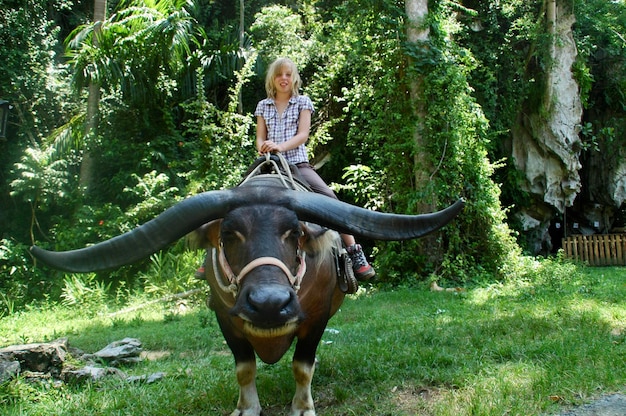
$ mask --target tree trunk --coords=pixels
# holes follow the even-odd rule
[[[99,111],[100,90],[100,86],[92,81],[89,86],[89,91],[87,107],[87,114],[84,151],[80,169],[79,185],[84,195],[88,194],[94,182],[94,162],[90,152],[90,147],[94,139],[97,135],[97,127]],[[107,0],[95,0],[94,9],[94,22],[103,22],[106,18]],[[93,43],[96,48],[98,45],[98,37],[101,32],[101,24],[96,24],[94,28],[94,34]]]
[[[242,52],[244,47],[245,21],[244,16],[245,9],[244,8],[245,5],[244,0],[240,0],[239,3],[240,10],[239,13],[240,22],[239,23],[239,44],[240,52]],[[238,110],[239,114],[243,114],[243,104],[242,89],[240,89],[238,96]],[[237,60],[242,64],[238,64],[238,71],[243,67],[243,63],[241,60]]]
[[[550,36],[550,48],[549,55],[551,60],[555,61],[556,52],[557,30],[556,32],[557,12],[556,0],[546,0],[546,17],[547,31]],[[549,111],[551,106],[554,86],[553,85],[553,69],[547,70],[546,79],[546,89],[544,97],[544,110]]]
[[[424,83],[422,78],[414,78],[409,81],[410,97],[414,110],[414,125],[413,140],[415,148],[414,161],[415,190],[422,190],[427,187],[433,167],[427,148],[427,139],[424,135],[425,123],[427,112],[425,105],[426,101],[424,89]],[[418,47],[428,47],[427,42],[429,38],[429,29],[426,25],[426,19],[428,12],[428,0],[405,0],[405,10],[408,18],[407,39],[409,43],[413,43]],[[437,234],[432,234],[421,239],[419,253],[427,259],[428,263],[435,264],[441,260],[442,248],[438,240]],[[431,194],[426,197],[415,209],[419,212],[431,212],[435,210],[437,205],[436,196]]]
[[[423,135],[424,127],[424,121],[426,117],[425,102],[423,80],[419,78],[410,79],[410,97],[415,109],[415,128],[413,138],[416,151],[414,156],[416,189],[424,188],[429,180],[429,174],[432,170],[432,165],[425,149],[426,139]],[[408,19],[407,36],[408,42],[416,44],[424,44],[420,47],[426,47],[424,43],[429,39],[429,28],[425,26],[425,22],[428,11],[427,0],[406,0],[405,7]],[[424,207],[428,212],[433,204],[432,202]]]

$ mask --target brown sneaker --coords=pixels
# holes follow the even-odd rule
[[[351,260],[354,273],[357,280],[362,281],[368,280],[375,276],[376,272],[375,271],[368,262],[362,249],[361,245],[355,244],[345,248]]]

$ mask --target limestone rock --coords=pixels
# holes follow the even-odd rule
[[[103,362],[112,365],[132,363],[141,361],[142,343],[136,338],[127,338],[112,343],[94,354],[85,354],[76,348],[70,348],[68,340],[64,338],[50,343],[38,343],[15,345],[0,349],[0,383],[10,380],[21,373],[28,380],[42,380],[85,381],[97,381],[107,376],[114,375],[124,380],[129,379],[121,370],[107,366],[102,366],[95,364]],[[87,363],[83,368],[74,368],[65,361],[69,350],[74,358]],[[140,376],[136,378],[149,383],[159,380],[165,374],[155,374],[148,376]]]
[[[513,132],[512,155],[517,167],[525,173],[526,179],[524,186],[527,191],[540,197],[547,204],[555,208],[562,213],[566,207],[571,206],[581,189],[581,181],[579,173],[581,168],[580,155],[582,144],[578,134],[582,115],[582,107],[578,91],[578,83],[574,80],[571,68],[577,54],[571,28],[574,22],[573,14],[559,16],[557,27],[558,45],[555,49],[554,61],[549,78],[552,82],[546,94],[550,96],[549,108],[541,109],[520,119],[518,126]]]
[[[84,356],[85,359],[93,357],[107,362],[113,365],[135,363],[141,361],[142,343],[138,339],[132,338],[125,338],[122,340],[113,342],[91,356]]]
[[[525,180],[521,185],[522,189],[530,194],[532,198],[531,206],[517,213],[518,217],[523,220],[526,236],[536,254],[552,245],[547,230],[555,214],[563,214],[567,207],[571,207],[583,188],[580,173],[582,167],[581,158],[582,144],[579,133],[582,116],[582,105],[580,101],[578,85],[573,75],[572,67],[577,55],[577,51],[572,31],[575,20],[573,13],[561,1],[557,1],[557,8],[562,14],[557,17],[556,23],[555,42],[551,52],[553,62],[546,76],[547,82],[543,104],[529,110],[519,117],[516,127],[512,130],[510,151],[516,168],[524,173]]]
[[[125,380],[127,377],[125,373],[118,369],[110,367],[100,367],[89,365],[82,368],[63,372],[62,377],[65,382],[93,382],[98,381],[109,375],[113,375]]]
[[[19,362],[22,371],[29,371],[39,373],[50,373],[54,378],[59,376],[66,358],[68,346],[68,340],[65,338],[48,343],[39,343],[16,345],[3,348],[0,349],[0,361],[8,362],[15,361]]]
[[[166,376],[166,373],[162,372],[158,372],[150,375],[132,376],[127,378],[126,381],[130,383],[135,383],[140,382],[148,384],[151,384],[162,379]]]
[[[618,162],[618,166],[614,170],[612,176],[611,174],[610,182],[608,187],[615,207],[619,207],[623,204],[626,199],[626,163],[623,159]]]
[[[21,372],[21,367],[19,361],[4,361],[0,363],[0,384],[10,380],[17,376]]]

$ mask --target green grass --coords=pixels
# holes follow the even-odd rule
[[[318,351],[319,363],[312,387],[319,416],[356,415],[552,415],[571,405],[581,404],[603,394],[626,390],[626,268],[580,268],[558,265],[526,280],[471,288],[461,293],[431,292],[424,288],[407,288],[385,291],[372,290],[348,299],[333,319]],[[72,346],[91,352],[124,337],[140,338],[146,350],[157,352],[156,358],[122,369],[131,376],[166,371],[168,377],[154,384],[129,384],[113,378],[93,385],[30,384],[21,378],[0,386],[0,414],[14,415],[226,415],[233,410],[238,396],[232,358],[211,312],[199,303],[186,313],[176,313],[173,305],[159,306],[111,318],[104,316],[85,316],[85,312],[58,306],[19,312],[0,320],[0,346],[17,343],[45,341],[66,335]],[[289,353],[274,366],[260,364],[257,382],[264,415],[287,415],[294,388]]]

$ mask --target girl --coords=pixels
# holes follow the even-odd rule
[[[260,154],[280,152],[288,162],[294,164],[313,191],[337,199],[336,195],[321,178],[310,164],[307,155],[305,144],[309,136],[312,114],[315,110],[309,97],[298,94],[301,82],[296,65],[289,58],[279,58],[270,65],[266,76],[265,85],[268,98],[261,100],[258,104],[254,113],[257,118],[256,133],[256,147]],[[352,262],[356,278],[360,280],[367,280],[375,276],[375,271],[367,261],[360,245],[356,243],[353,235],[343,234],[341,236]]]

